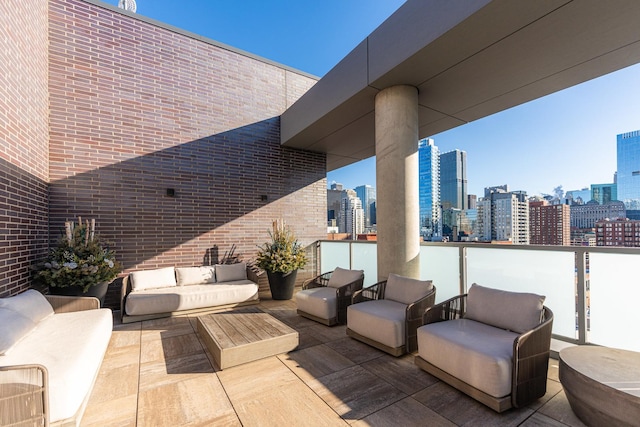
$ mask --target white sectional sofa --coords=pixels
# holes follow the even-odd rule
[[[110,340],[113,326],[111,309],[100,309],[98,299],[85,297],[45,296],[35,290],[29,290],[16,296],[0,299],[0,425],[44,425],[47,421],[54,426],[79,425]]]
[[[238,263],[199,267],[170,267],[132,272],[123,281],[121,297],[121,315],[123,323],[138,321],[202,311],[221,310],[248,304],[257,304],[259,300],[257,283],[249,278],[246,263]]]

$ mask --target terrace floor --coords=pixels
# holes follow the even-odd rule
[[[558,380],[558,360],[550,360],[547,394],[529,407],[496,413],[416,367],[412,355],[395,358],[345,336],[345,326],[327,327],[296,315],[294,301],[273,301],[268,293],[261,296],[260,308],[299,331],[300,347],[295,351],[219,371],[197,334],[195,317],[178,317],[123,325],[116,319],[111,341],[83,418],[81,426],[280,426],[284,425],[307,426],[388,426],[392,425],[413,426],[583,426],[571,410]]]

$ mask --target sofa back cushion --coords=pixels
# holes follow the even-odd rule
[[[410,304],[428,295],[433,289],[433,285],[432,281],[428,280],[425,281],[401,276],[391,273],[388,277],[385,290],[384,299],[391,300],[405,304]]]
[[[132,291],[137,291],[156,288],[176,287],[175,268],[173,267],[167,267],[158,269],[138,271],[130,273],[129,279],[131,282]]]
[[[204,266],[200,267],[179,267],[175,269],[176,273],[177,286],[184,286],[200,284],[210,284],[216,282],[215,266]]]
[[[230,264],[219,264],[215,266],[216,272],[217,282],[227,282],[247,279],[246,264],[247,263],[241,262],[240,263]]]
[[[0,329],[0,355],[4,355],[23,337],[36,327],[36,323],[27,317],[11,309],[0,307],[0,325],[3,325]]]
[[[338,288],[348,284],[364,277],[364,272],[361,270],[355,270],[343,269],[337,266],[332,273],[327,284],[328,287]]]
[[[542,320],[545,296],[529,293],[522,293],[499,290],[481,286],[474,283],[468,291],[465,318],[473,320],[504,329],[519,333],[525,332],[534,328],[540,324]]]
[[[10,297],[0,299],[0,308],[5,308],[16,312],[29,319],[35,324],[55,313],[52,307],[45,297],[39,292],[33,289],[29,289],[23,293]]]

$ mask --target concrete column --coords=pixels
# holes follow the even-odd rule
[[[384,280],[392,273],[419,279],[420,272],[419,255],[420,248],[419,233],[419,203],[418,196],[419,174],[418,149],[418,89],[412,86],[398,85],[383,90],[377,94],[375,101],[376,184],[377,244],[378,280]]]

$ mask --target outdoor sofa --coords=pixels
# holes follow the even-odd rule
[[[473,284],[467,293],[435,305],[425,311],[423,325],[417,329],[418,353],[414,360],[417,366],[498,412],[502,412],[513,407],[523,407],[546,394],[547,376],[553,318],[553,312],[543,305],[545,297],[530,293],[511,292],[488,288]]]
[[[234,307],[259,303],[257,280],[250,280],[248,275],[254,275],[253,271],[247,268],[246,263],[236,263],[197,267],[170,267],[132,272],[123,279],[121,291],[121,319],[123,323],[146,320],[183,314],[230,309]]]
[[[18,295],[0,299],[0,425],[34,425],[75,426],[79,424],[111,338],[113,322],[111,309],[101,309],[99,299],[91,297],[45,296],[35,290],[28,290]]]

